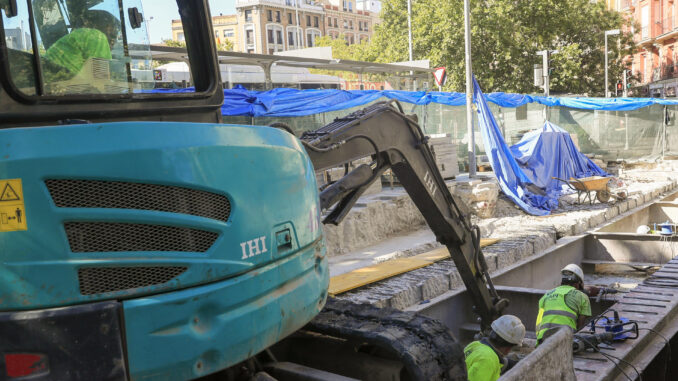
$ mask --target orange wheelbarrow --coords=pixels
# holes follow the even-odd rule
[[[569,180],[564,180],[553,176],[552,179],[558,180],[567,184],[573,190],[577,191],[578,197],[578,203],[584,202],[588,199],[590,204],[594,203],[592,193],[594,193],[597,200],[602,203],[607,203],[610,199],[612,195],[608,188],[609,177],[593,176],[591,177],[581,178],[577,179],[573,178]],[[583,200],[580,199],[584,196]]]

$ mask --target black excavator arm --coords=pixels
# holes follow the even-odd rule
[[[337,166],[362,158],[371,157],[373,163],[360,165],[338,181],[323,189],[320,195],[320,204],[324,211],[335,205],[323,222],[337,224],[343,219],[364,191],[390,167],[424,217],[439,242],[446,246],[468,290],[473,298],[475,311],[481,319],[481,327],[485,330],[509,302],[499,297],[492,283],[484,257],[480,249],[480,229],[471,223],[468,209],[450,193],[436,165],[426,138],[414,117],[406,115],[395,107],[399,103],[391,101],[378,103],[339,119],[317,130],[303,133],[301,139],[317,171]]]

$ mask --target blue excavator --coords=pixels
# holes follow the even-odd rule
[[[419,315],[328,299],[329,272],[321,223],[339,224],[365,189],[387,169],[393,170],[442,244],[448,247],[485,328],[508,303],[495,292],[479,244],[480,230],[471,224],[468,211],[449,193],[415,117],[406,115],[397,103],[379,103],[297,137],[283,122],[267,126],[223,125],[220,110],[224,99],[207,0],[168,0],[162,5],[176,9],[182,20],[186,50],[158,49],[148,43],[143,8],[138,0],[0,0],[0,208],[0,380],[247,380],[258,379],[299,380],[453,380],[466,378],[461,347],[441,323]],[[173,57],[190,67],[192,87],[183,91],[161,91],[154,83],[163,73],[155,68]],[[314,173],[362,158],[372,159],[319,191]]]

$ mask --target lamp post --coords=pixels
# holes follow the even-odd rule
[[[407,0],[408,14],[408,31],[409,53],[409,62],[413,61],[413,48],[412,33],[411,10],[411,0]]]
[[[608,84],[608,46],[607,37],[610,35],[619,35],[621,30],[617,29],[612,29],[614,30],[609,30],[605,31],[605,86],[605,97],[608,98],[610,96]]]
[[[466,111],[467,127],[468,145],[469,177],[474,177],[476,173],[475,146],[475,140],[473,124],[473,94],[472,71],[471,48],[470,12],[469,0],[464,0],[465,35],[465,55],[466,77]]]

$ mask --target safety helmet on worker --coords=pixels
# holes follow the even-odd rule
[[[572,273],[574,275],[575,275],[578,281],[582,283],[583,286],[584,282],[584,275],[583,271],[578,265],[574,264],[569,264],[561,270],[561,274],[565,277],[570,277]]]
[[[507,342],[511,344],[517,345],[521,344],[524,338],[526,330],[520,319],[513,315],[503,315],[491,323],[492,330],[500,337]]]

